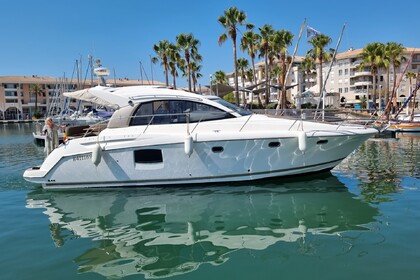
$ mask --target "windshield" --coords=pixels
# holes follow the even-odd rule
[[[221,98],[211,98],[211,100],[216,102],[238,113],[243,116],[246,116],[252,114],[252,112],[248,110],[246,110],[235,105]]]

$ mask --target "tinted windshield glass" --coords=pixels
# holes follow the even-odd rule
[[[239,107],[223,99],[219,98],[211,98],[211,100],[216,102],[238,113],[243,116],[249,115],[253,113],[252,112]]]
[[[154,101],[140,104],[130,122],[130,126],[137,125],[169,124],[176,123],[187,123],[187,116],[190,122],[199,122],[223,119],[228,118],[234,118],[232,114],[206,104],[191,101],[179,100],[163,100],[161,101]]]

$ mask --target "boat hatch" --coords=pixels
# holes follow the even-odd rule
[[[276,148],[281,146],[279,145],[281,145],[279,141],[275,141],[277,142],[271,142],[267,145],[271,148]]]
[[[220,146],[214,146],[216,147],[212,147],[212,152],[217,153],[222,153],[224,150],[224,148]]]
[[[159,163],[163,162],[162,150],[158,149],[141,149],[143,150],[138,150],[134,151],[134,159],[135,163],[148,164]]]
[[[326,144],[328,143],[328,140],[324,139],[317,141],[318,146],[319,145]]]

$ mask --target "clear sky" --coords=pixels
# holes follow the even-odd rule
[[[228,40],[220,47],[217,42],[219,35],[225,32],[217,20],[228,7],[235,6],[246,13],[248,22],[254,24],[257,28],[269,23],[276,29],[285,29],[291,31],[296,37],[290,50],[291,54],[297,41],[300,28],[305,18],[308,25],[331,37],[333,41],[329,47],[334,49],[344,23],[346,27],[339,49],[340,53],[350,48],[363,48],[366,44],[377,41],[385,43],[392,41],[402,44],[406,47],[420,47],[420,36],[418,26],[418,2],[387,0],[355,0],[351,1],[303,0],[291,1],[273,0],[243,1],[223,0],[204,1],[196,0],[72,0],[68,1],[56,0],[14,0],[3,3],[0,18],[0,76],[19,75],[31,75],[61,77],[72,77],[75,61],[81,57],[86,70],[88,54],[101,59],[104,66],[108,67],[117,78],[139,79],[141,62],[149,79],[153,76],[155,80],[164,81],[163,70],[159,64],[151,65],[150,57],[155,55],[152,48],[153,44],[164,39],[175,42],[175,37],[181,33],[191,33],[200,41],[199,52],[203,57],[200,85],[209,84],[209,74],[219,70],[233,72],[232,42]],[[304,55],[310,47],[303,35],[299,45],[298,55]],[[187,86],[185,78],[179,77],[177,83],[181,86]],[[249,57],[238,50],[238,57]]]

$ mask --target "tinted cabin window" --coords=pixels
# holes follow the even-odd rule
[[[190,101],[170,100],[164,100],[160,101],[154,101],[140,104],[130,122],[130,126],[151,124],[152,125],[162,124],[183,123],[187,123],[187,112],[189,115],[189,122],[199,122],[222,119],[229,118],[233,118],[234,116],[217,108],[208,105]]]
[[[134,151],[134,159],[135,163],[159,163],[163,162],[163,159],[161,150],[155,149],[143,149],[145,150],[140,150]]]
[[[130,125],[146,125],[151,121],[153,113],[153,104],[149,102],[150,103],[145,103],[140,105],[142,106],[139,106],[134,117],[132,119],[131,118]]]

